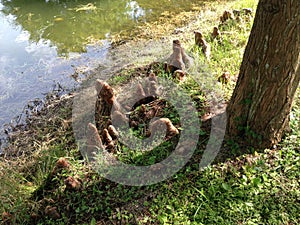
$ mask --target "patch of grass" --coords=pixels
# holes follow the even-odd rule
[[[160,223],[167,224],[263,224],[297,224],[300,220],[298,213],[300,205],[297,201],[300,195],[299,188],[299,152],[287,146],[279,151],[274,151],[266,150],[264,154],[256,154],[243,156],[233,161],[206,168],[201,172],[191,172],[186,176],[182,176],[171,183],[165,183],[159,195],[152,201],[156,204],[151,204],[151,211],[153,215],[157,215]]]
[[[129,81],[131,77],[130,75],[131,75],[130,71],[125,71],[127,72],[124,72],[115,76],[110,79],[110,84],[113,86],[117,86],[125,83]]]

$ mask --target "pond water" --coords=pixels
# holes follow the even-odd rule
[[[109,38],[113,35],[130,30],[142,23],[154,21],[160,15],[167,10],[173,12],[191,9],[199,1],[171,0],[157,0],[153,1],[145,0],[96,0],[92,2],[83,0],[0,0],[0,135],[5,130],[5,126],[13,121],[22,111],[28,102],[37,98],[42,98],[58,84],[66,88],[72,88],[78,83],[72,74],[79,72],[83,73],[95,68],[106,55],[109,50]]]

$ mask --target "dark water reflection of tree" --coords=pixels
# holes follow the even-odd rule
[[[5,15],[11,15],[15,16],[14,25],[21,25],[23,29],[30,32],[30,41],[37,42],[41,39],[51,40],[52,45],[56,46],[59,55],[65,55],[71,52],[86,52],[86,44],[95,39],[104,39],[113,34],[126,30],[132,29],[138,23],[153,20],[164,11],[174,12],[192,8],[193,4],[196,0],[191,1],[177,0],[154,0],[156,1],[140,0],[135,1],[127,0],[99,0],[95,1],[85,0],[46,0],[42,1],[32,0],[1,0],[4,6],[2,10]]]

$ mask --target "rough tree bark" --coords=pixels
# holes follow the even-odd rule
[[[289,116],[293,99],[300,80],[300,71],[299,67],[300,53],[300,0],[260,0],[257,9],[252,30],[249,39],[241,66],[238,81],[227,109],[228,118],[227,133],[232,138],[237,137],[242,138],[249,144],[253,146],[266,147],[271,147],[277,144],[281,140],[282,136],[289,126]]]

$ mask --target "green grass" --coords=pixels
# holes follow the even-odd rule
[[[160,183],[148,186],[134,187],[118,184],[102,178],[85,163],[78,150],[69,124],[71,116],[71,106],[64,108],[54,106],[42,117],[48,121],[43,127],[33,125],[34,133],[21,145],[16,140],[15,147],[20,146],[24,153],[16,157],[2,157],[0,164],[0,200],[1,224],[129,224],[287,224],[300,224],[300,190],[299,186],[300,174],[300,93],[299,88],[292,110],[291,127],[292,131],[281,143],[276,150],[265,150],[251,149],[252,154],[241,155],[199,170],[199,164],[203,150],[203,145],[207,140],[205,131],[200,131],[202,138],[195,153],[187,165],[172,177]],[[222,27],[223,44],[209,41],[212,46],[212,54],[209,69],[212,73],[212,81],[225,71],[229,71],[232,75],[238,73],[243,51],[251,28],[252,19],[238,24],[230,21]],[[167,157],[175,144],[174,139],[160,145],[154,150],[144,153],[139,152],[120,146],[116,155],[124,162],[139,165],[150,165]],[[195,101],[195,105],[200,110],[206,99],[199,86],[194,80],[192,71],[189,78],[180,85]],[[225,6],[230,9],[238,9],[246,7],[255,7],[257,1],[248,1],[231,1]],[[70,168],[52,174],[56,161],[61,157],[65,157],[70,162]],[[80,190],[67,190],[64,180],[70,176],[76,178],[82,185]],[[126,70],[118,76],[112,78],[113,85],[120,85],[132,78],[130,70]],[[229,98],[235,82],[225,85],[217,84],[224,98]],[[199,62],[207,63],[201,53],[190,44],[188,50]],[[44,211],[47,206],[55,207],[61,217],[55,220]],[[218,22],[214,20],[207,20],[204,34],[208,38],[211,25]],[[172,114],[170,119],[176,124],[177,113],[167,108],[165,114]],[[232,154],[240,148],[236,143],[228,143]],[[159,76],[170,79],[169,75],[161,72]],[[197,24],[202,26],[204,22],[200,20]],[[224,9],[220,7],[215,9],[219,12]],[[138,131],[135,136],[141,136]],[[57,115],[49,118],[48,115]]]
[[[298,214],[300,205],[297,201],[300,195],[299,188],[299,152],[289,149],[273,153],[266,151],[265,154],[256,154],[252,156],[246,156],[234,161],[209,168],[207,168],[202,172],[191,172],[188,177],[180,178],[174,182],[171,188],[166,184],[158,196],[152,201],[156,203],[151,205],[151,212],[157,215],[161,223],[169,224],[298,224],[300,219]]]

